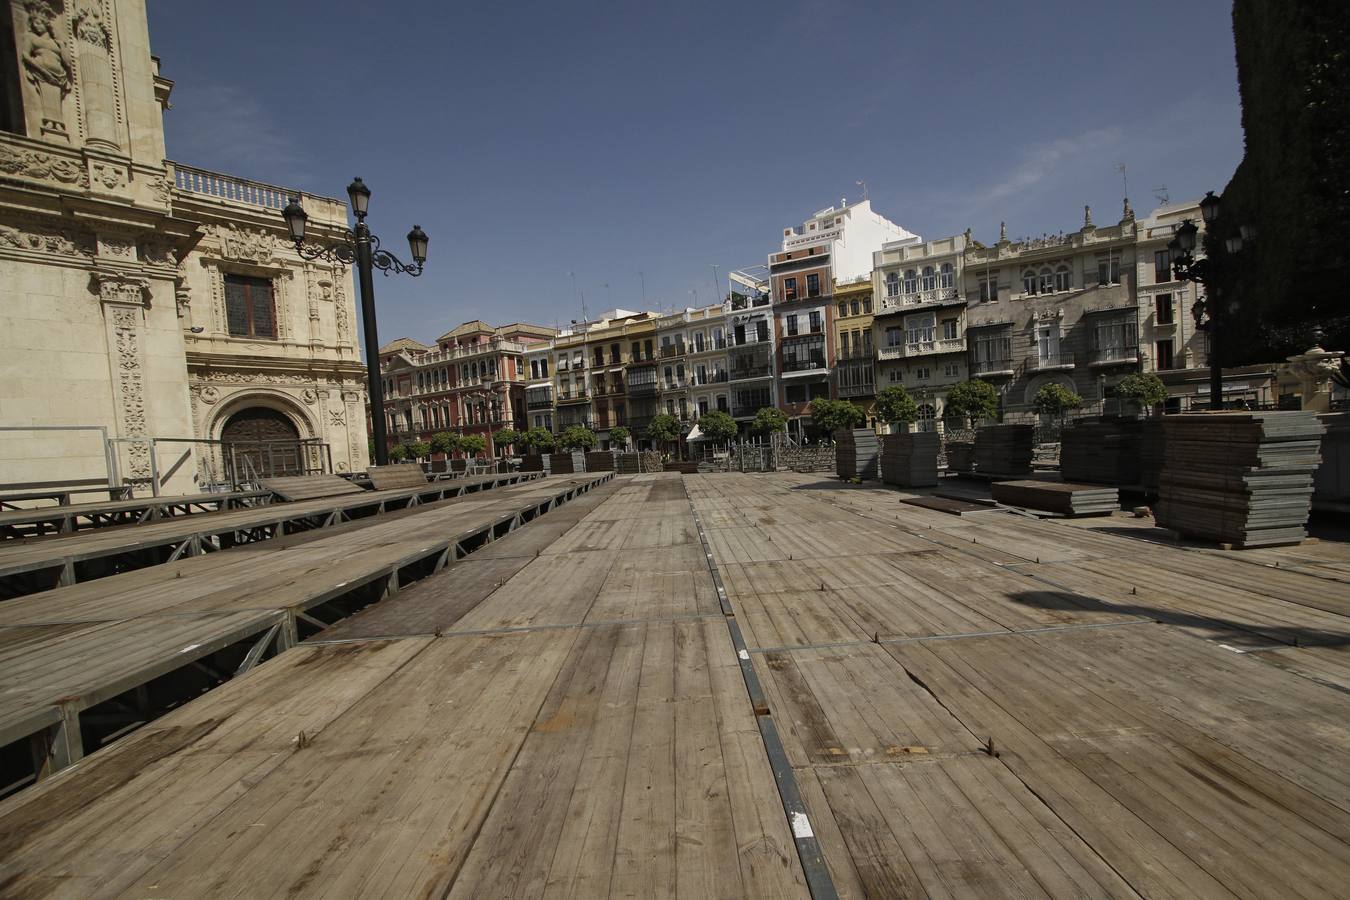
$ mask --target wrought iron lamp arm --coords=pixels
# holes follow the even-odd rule
[[[391,271],[416,277],[423,273],[423,263],[415,263],[410,265],[403,262],[390,252],[382,249],[378,236],[371,234],[372,265],[380,270],[387,276]]]
[[[350,229],[345,229],[341,240],[325,244],[307,243],[302,240],[295,241],[295,249],[302,259],[309,261],[323,259],[346,265],[353,265],[357,259],[357,235]],[[371,262],[374,268],[378,268],[387,276],[391,271],[416,277],[423,273],[424,267],[422,263],[406,264],[390,252],[382,249],[378,236],[371,234],[370,238],[371,244]]]

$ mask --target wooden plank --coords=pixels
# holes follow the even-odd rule
[[[383,466],[370,466],[367,471],[372,485],[376,490],[392,490],[419,487],[427,483],[427,478],[420,465],[413,463],[408,464],[395,464]]]
[[[364,489],[347,479],[334,475],[319,474],[315,475],[291,476],[260,479],[260,485],[285,500],[302,500],[365,492]]]

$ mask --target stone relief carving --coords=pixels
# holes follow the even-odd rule
[[[101,255],[124,258],[133,258],[135,254],[135,246],[131,241],[120,237],[101,235],[99,239],[99,250]]]
[[[47,228],[37,225],[29,225],[22,228],[0,224],[0,247],[43,252],[60,255],[92,257],[94,252],[92,236],[75,234],[61,230]]]
[[[132,305],[146,307],[150,306],[150,282],[145,279],[110,273],[95,272],[91,275],[90,290],[99,296],[101,303]]]
[[[41,125],[43,133],[69,140],[63,114],[62,101],[72,88],[72,69],[56,27],[64,6],[57,0],[28,0],[25,4],[28,26],[21,36],[22,48],[21,52],[25,78],[38,94],[41,112]]]
[[[165,241],[152,239],[143,241],[138,244],[138,254],[140,259],[147,264],[166,266],[176,266],[178,262],[173,243]]]
[[[112,325],[118,362],[118,391],[123,437],[146,437],[147,429],[143,382],[139,349],[139,333],[140,311],[133,308],[112,307]],[[131,476],[144,479],[151,475],[148,443],[130,443],[127,447]]]
[[[96,180],[109,190],[113,190],[125,184],[125,171],[119,166],[97,163],[92,166],[93,176]]]
[[[220,397],[220,392],[216,387],[209,385],[194,385],[192,389],[195,394],[200,397],[201,401],[206,404],[211,405],[219,401]]]
[[[334,281],[334,294],[333,298],[335,323],[338,345],[351,343],[350,332],[350,324],[343,282],[340,278]]]
[[[0,173],[16,176],[54,182],[65,185],[87,186],[86,172],[83,167],[71,160],[52,154],[0,144]]]
[[[335,427],[340,427],[345,426],[346,422],[343,411],[338,409],[331,409],[329,413],[331,425]]]
[[[292,374],[248,373],[234,372],[203,372],[197,379],[203,382],[226,383],[280,384],[285,385],[312,384],[314,380],[311,376]]]
[[[314,405],[318,400],[318,395],[315,390],[308,388],[302,392],[302,400],[308,405]]]
[[[83,5],[76,15],[74,23],[74,33],[78,39],[90,45],[106,52],[111,49],[110,31],[104,19],[102,10],[97,3]]]
[[[157,200],[167,205],[171,202],[174,185],[171,179],[167,178],[152,181],[151,188]]]
[[[231,223],[224,228],[217,227],[213,229],[215,235],[221,246],[221,252],[226,258],[261,263],[266,263],[272,260],[276,246],[275,236],[267,232],[242,229]]]

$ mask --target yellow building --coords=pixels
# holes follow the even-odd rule
[[[876,387],[875,382],[875,360],[873,346],[873,282],[870,274],[845,283],[835,281],[834,292],[835,314],[833,318],[836,389],[838,398],[857,404],[867,412],[870,426],[876,428],[874,409]]]

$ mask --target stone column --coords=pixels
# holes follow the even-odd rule
[[[112,49],[111,33],[104,15],[102,0],[82,0],[75,14],[73,28],[78,49],[78,76],[81,89],[80,98],[86,132],[86,144],[120,152],[121,147],[117,139],[115,87],[111,57]]]
[[[149,283],[146,279],[115,273],[95,271],[91,276],[91,289],[98,297],[102,308],[110,353],[109,358],[118,436],[126,438],[148,438],[144,384],[144,313],[149,301]],[[129,463],[128,475],[136,479],[149,479],[152,475],[148,442],[126,444],[125,458]]]

